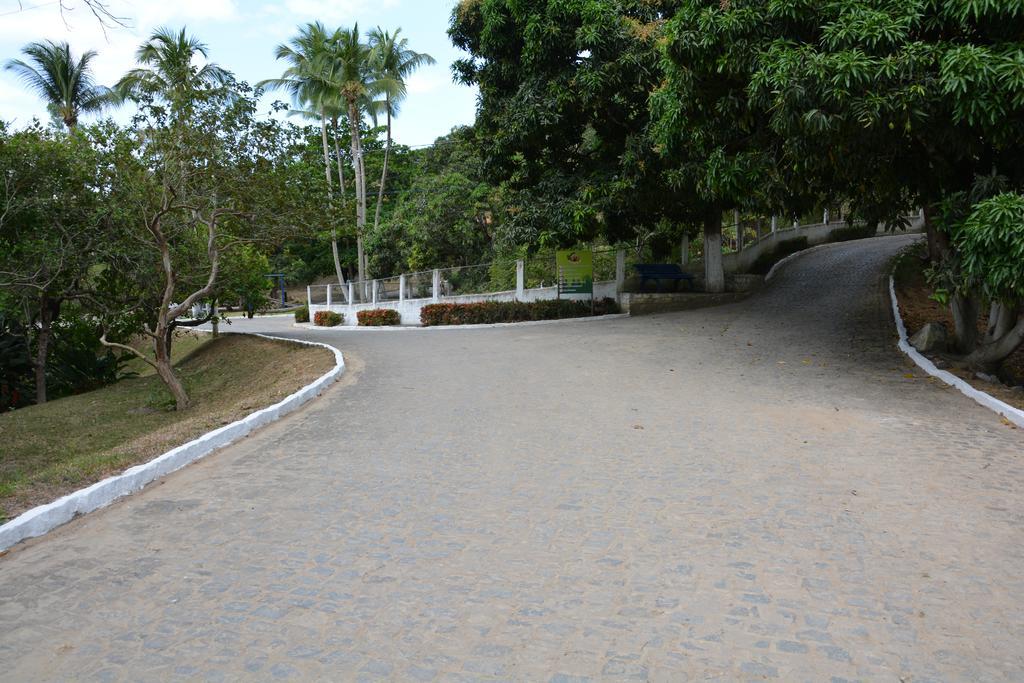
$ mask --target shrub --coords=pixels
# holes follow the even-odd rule
[[[877,228],[875,225],[859,225],[857,226],[847,226],[833,230],[829,235],[829,242],[839,242],[863,239],[872,237],[876,234]]]
[[[314,322],[315,326],[332,327],[340,325],[344,322],[344,315],[333,311],[317,311],[314,315]]]
[[[400,315],[398,311],[394,309],[372,309],[370,310],[362,310],[357,312],[357,320],[359,326],[395,326],[400,325],[401,321]]]
[[[425,326],[505,323],[583,317],[591,316],[591,305],[589,301],[564,300],[544,300],[533,302],[513,302],[489,301],[465,304],[443,303],[424,306],[421,310],[421,323]],[[613,299],[605,298],[594,302],[593,315],[602,315],[620,312],[618,305]]]
[[[295,322],[300,323],[308,323],[310,319],[308,306],[304,305],[296,309],[294,313]]]

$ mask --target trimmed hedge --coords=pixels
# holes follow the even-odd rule
[[[394,309],[373,309],[369,310],[361,310],[357,312],[357,320],[359,326],[395,326],[400,325],[401,321],[399,312]]]
[[[570,318],[587,317],[591,315],[590,301],[560,300],[544,300],[533,302],[516,302],[490,301],[464,304],[444,303],[426,305],[421,310],[421,323],[426,326],[505,323]],[[605,315],[619,312],[618,304],[613,299],[605,298],[594,302],[594,315]]]
[[[308,306],[303,306],[295,309],[294,313],[295,323],[308,323],[310,319]]]
[[[344,314],[331,311],[317,311],[314,315],[314,322],[315,326],[332,327],[340,325],[344,322]]]

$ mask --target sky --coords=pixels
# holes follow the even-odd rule
[[[297,34],[297,26],[319,19],[330,28],[358,23],[362,33],[377,25],[389,31],[400,27],[411,49],[433,55],[438,64],[421,68],[408,82],[408,98],[393,125],[396,141],[408,145],[424,145],[449,132],[452,127],[474,122],[477,90],[452,82],[450,66],[461,54],[450,42],[445,31],[456,0],[107,0],[113,14],[127,19],[127,27],[103,28],[80,0],[62,0],[71,10],[61,14],[60,0],[0,0],[0,63],[23,56],[19,52],[26,43],[46,39],[69,42],[75,55],[91,49],[99,53],[93,64],[96,80],[110,86],[134,65],[134,50],[159,26],[188,27],[189,32],[207,44],[210,60],[233,72],[237,78],[253,84],[262,79],[278,77],[286,66],[273,58],[273,48]],[[41,100],[9,72],[0,71],[0,118],[20,127],[36,116],[45,121],[50,119]],[[260,111],[268,111],[274,99],[287,100],[285,93],[265,95]],[[127,121],[130,113],[121,111],[114,117]]]

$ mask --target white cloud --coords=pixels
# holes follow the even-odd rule
[[[447,86],[450,82],[450,77],[441,64],[433,67],[428,67],[414,73],[407,79],[406,84],[409,94],[423,94],[437,91]]]
[[[285,13],[300,20],[311,20],[318,19],[328,24],[352,24],[358,20],[357,14],[365,12],[372,7],[377,10],[391,8],[398,5],[399,0],[284,0]],[[275,3],[270,3],[267,8],[272,7]]]

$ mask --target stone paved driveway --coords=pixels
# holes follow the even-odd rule
[[[636,319],[496,329],[308,333],[339,344],[351,363],[346,379],[309,408],[133,497],[0,557],[0,678],[13,681],[206,679],[607,680],[1024,681],[1024,438],[986,410],[911,371],[896,351],[881,275],[886,261],[908,239],[883,238],[831,247],[792,261],[769,290],[736,306]],[[261,328],[296,333],[271,319]]]

